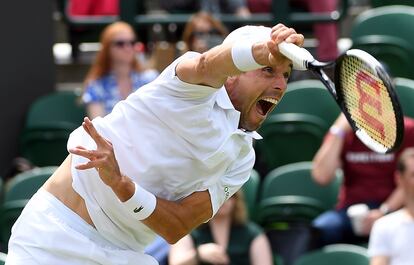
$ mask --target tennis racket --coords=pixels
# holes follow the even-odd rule
[[[292,61],[294,70],[311,70],[322,82],[336,101],[359,139],[368,147],[374,151],[380,153],[388,153],[397,149],[400,145],[403,139],[404,127],[403,114],[396,94],[392,83],[387,73],[379,62],[371,55],[361,50],[355,49],[349,50],[334,61],[325,63],[317,61],[306,49],[296,46],[295,44],[283,42],[278,46],[281,53]],[[323,70],[329,67],[334,67],[334,83]]]

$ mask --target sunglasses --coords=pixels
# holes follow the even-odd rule
[[[112,45],[115,47],[120,48],[129,47],[133,47],[135,45],[136,41],[137,40],[116,40],[112,42]]]

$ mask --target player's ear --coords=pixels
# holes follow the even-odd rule
[[[237,83],[238,77],[239,76],[229,76],[226,81],[225,83],[225,87],[228,88],[233,88],[236,83]]]

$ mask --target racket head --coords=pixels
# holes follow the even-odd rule
[[[348,51],[337,59],[335,67],[335,85],[337,96],[337,100],[341,108],[358,138],[368,147],[374,151],[380,153],[388,153],[397,150],[402,142],[404,131],[404,123],[402,110],[392,82],[389,76],[381,64],[372,56],[364,51],[356,49],[348,50]]]

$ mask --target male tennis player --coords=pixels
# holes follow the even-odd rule
[[[153,82],[143,87],[115,106],[114,111],[104,118],[97,118],[92,122],[86,118],[82,126],[72,133],[68,142],[68,147],[71,154],[38,192],[33,197],[12,229],[7,260],[7,265],[34,264],[134,264],[147,265],[158,264],[153,258],[142,252],[156,232],[172,244],[213,216],[222,204],[246,182],[254,163],[254,152],[251,139],[260,137],[255,131],[283,96],[292,67],[292,63],[278,52],[277,44],[285,40],[302,46],[304,37],[292,29],[279,24],[272,28],[252,26],[243,27],[230,34],[222,44],[202,54],[190,52],[177,59]]]

